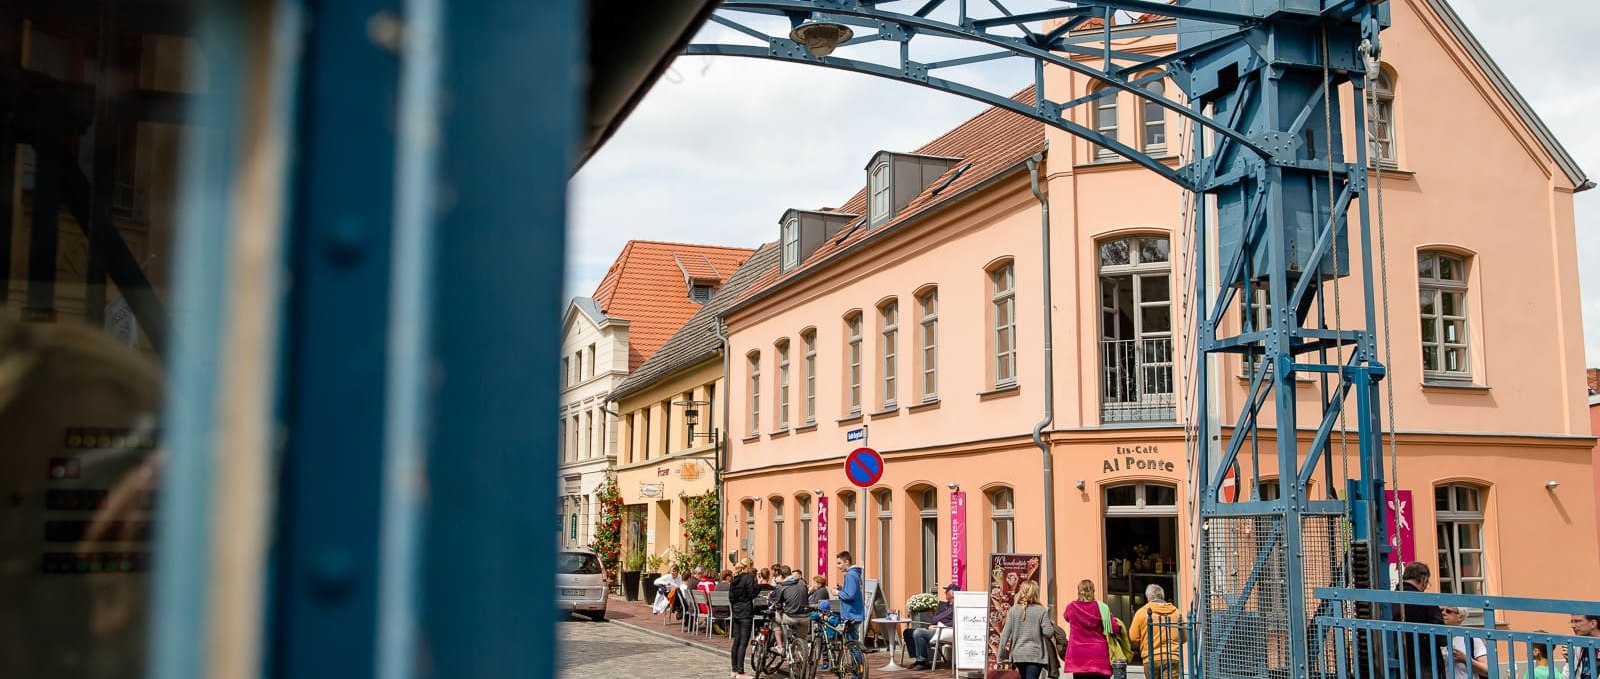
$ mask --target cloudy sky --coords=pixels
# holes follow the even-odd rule
[[[752,59],[681,57],[610,142],[580,172],[571,183],[572,226],[566,294],[589,294],[629,238],[754,246],[776,237],[778,216],[789,207],[837,206],[863,184],[865,160],[877,149],[912,150],[984,108],[976,102],[912,85],[825,69]],[[1535,0],[1528,4],[1490,0],[1451,0],[1453,6],[1503,69],[1590,176],[1600,177],[1600,78],[1593,69],[1600,60],[1600,6],[1593,0]],[[1600,223],[1599,189],[1577,195],[1577,228],[1583,291],[1588,364],[1600,367]],[[962,77],[1010,92],[1031,80],[1031,68],[998,65],[967,68]],[[958,55],[965,48],[934,46]]]

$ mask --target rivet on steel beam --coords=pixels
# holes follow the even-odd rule
[[[390,11],[381,11],[370,17],[367,26],[369,39],[375,44],[392,52],[398,52],[403,42],[405,35],[405,27],[402,21]]]
[[[348,596],[355,582],[355,567],[348,550],[340,547],[325,547],[317,556],[310,570],[309,582],[313,596],[324,601],[335,601]]]
[[[366,249],[363,240],[363,229],[355,220],[348,218],[337,219],[324,239],[324,254],[335,264],[342,267],[350,267],[360,260]]]

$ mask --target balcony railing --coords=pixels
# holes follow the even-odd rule
[[[1101,340],[1102,423],[1153,422],[1174,422],[1176,413],[1173,383],[1173,351],[1170,337],[1138,340]]]

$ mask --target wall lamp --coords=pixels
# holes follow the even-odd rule
[[[1078,479],[1075,484],[1076,489],[1080,491],[1085,490],[1086,486],[1086,481],[1083,479]]]
[[[951,491],[957,491],[960,487],[958,483],[952,482],[947,483],[947,488]]]
[[[1545,483],[1544,486],[1547,490],[1552,491],[1556,490],[1560,486],[1560,482],[1555,480],[1550,480]]]

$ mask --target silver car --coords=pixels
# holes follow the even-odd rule
[[[583,612],[593,621],[603,621],[606,614],[608,587],[607,577],[603,564],[595,552],[585,549],[567,549],[559,552],[557,562],[557,603],[562,610]]]

